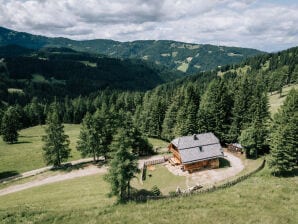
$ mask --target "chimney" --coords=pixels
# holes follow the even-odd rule
[[[193,137],[194,140],[198,140],[198,136],[197,138],[196,134],[194,134]]]

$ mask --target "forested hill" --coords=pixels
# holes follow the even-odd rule
[[[6,85],[7,89],[16,89],[23,92],[29,96],[36,96],[40,98],[58,97],[67,95],[71,97],[88,94],[92,92],[107,88],[114,89],[143,91],[154,88],[158,85],[181,76],[178,72],[169,71],[167,68],[135,59],[117,59],[95,54],[79,52],[66,48],[43,48],[39,50],[34,50],[14,45],[0,46],[0,57],[1,61],[0,70],[2,86]]]
[[[87,112],[93,113],[100,108],[108,110],[110,115],[117,117],[120,112],[129,112],[133,117],[135,124],[143,134],[169,140],[179,136],[210,131],[215,133],[223,143],[238,141],[243,131],[257,130],[262,143],[266,135],[266,126],[270,116],[268,108],[268,91],[280,90],[282,86],[298,83],[298,47],[280,52],[253,57],[238,65],[223,67],[219,69],[200,73],[160,85],[146,92],[114,90],[110,88],[72,99],[67,96],[54,102],[59,108],[59,118],[66,123],[81,123]],[[8,94],[8,103],[15,106],[21,116],[22,127],[26,127],[44,123],[51,101],[40,100],[39,92],[30,92],[37,83],[52,82],[61,84],[62,80],[50,79],[36,75],[29,80],[20,78],[16,84],[31,83],[28,87],[29,92],[36,94],[28,96],[27,89],[23,90],[25,94],[12,93]],[[62,55],[53,53],[57,50],[53,49],[38,53],[39,60],[48,60]],[[0,116],[7,110],[7,102],[0,106]],[[0,68],[0,73],[5,74],[7,69],[2,61]],[[260,152],[266,149],[267,145],[258,145]],[[93,66],[93,62],[87,61],[87,67]],[[0,79],[8,79],[3,74]],[[6,92],[1,91],[0,94],[5,96]],[[65,48],[66,53],[73,51]],[[42,88],[43,93],[48,89]],[[5,90],[2,85],[0,91]],[[254,150],[249,155],[254,155]]]
[[[65,38],[51,38],[20,32],[13,31],[5,28],[0,28],[0,46],[12,44],[16,44],[27,48],[36,49],[47,47],[64,47],[71,48],[75,50],[100,54],[104,54],[112,57],[129,58],[136,58],[152,62],[156,64],[161,64],[171,69],[182,71],[186,74],[192,74],[198,72],[217,68],[219,66],[238,63],[249,57],[263,53],[262,52],[254,49],[197,44],[186,43],[167,40],[154,40],[126,42],[121,42],[110,40],[101,39],[81,41],[76,41]]]
[[[253,57],[238,65],[232,66],[227,66],[220,69],[202,73],[193,76],[189,76],[179,80],[159,86],[145,94],[141,106],[136,106],[136,120],[142,132],[150,136],[155,136],[170,140],[176,137],[201,132],[212,131],[224,142],[230,142],[237,141],[242,131],[251,126],[254,121],[268,118],[268,104],[267,93],[278,90],[281,91],[282,86],[294,84],[298,84],[298,46],[281,52]]]

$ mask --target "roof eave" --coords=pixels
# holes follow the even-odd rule
[[[211,157],[207,157],[202,159],[193,160],[188,162],[183,162],[182,160],[182,165],[184,165],[194,163],[208,160],[216,158],[222,158],[225,156],[223,154],[221,155]]]

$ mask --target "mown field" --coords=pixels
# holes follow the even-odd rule
[[[40,168],[46,166],[42,156],[42,137],[45,133],[44,130],[44,126],[36,126],[30,128],[24,129],[19,132],[19,140],[17,144],[6,144],[0,137],[0,178],[2,178],[31,170]],[[81,158],[80,154],[76,149],[76,142],[77,142],[81,126],[77,124],[65,124],[65,132],[69,137],[70,140],[71,156],[68,161],[76,160]],[[158,139],[149,138],[149,142],[156,148],[166,147],[168,143]]]
[[[1,160],[0,167],[0,177],[10,176],[12,174],[22,173],[23,172],[28,171],[46,166],[42,156],[42,147],[43,143],[41,139],[44,134],[44,126],[36,126],[30,128],[24,129],[19,132],[19,139],[17,144],[6,144],[0,137],[0,156]],[[65,124],[65,131],[68,136],[69,134],[71,153],[71,158],[68,160],[76,160],[81,158],[79,153],[76,149],[76,144],[79,134],[80,129],[80,125],[70,124]]]
[[[143,203],[130,202],[124,205],[114,205],[114,198],[107,198],[108,186],[101,175],[97,175],[80,178],[29,189],[24,191],[0,197],[1,202],[0,207],[0,223],[120,223],[226,223],[268,223],[272,224],[293,223],[297,223],[298,217],[298,176],[286,177],[275,177],[271,176],[266,167],[265,169],[246,180],[232,187],[203,195],[195,195],[190,197],[150,201]]]

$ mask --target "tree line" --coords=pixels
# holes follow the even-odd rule
[[[111,133],[117,133],[118,129],[125,121],[129,120],[133,127],[138,127],[131,136],[140,136],[145,135],[170,140],[178,136],[187,135],[199,132],[214,132],[220,139],[222,143],[239,142],[245,147],[247,156],[253,158],[272,149],[272,161],[276,158],[281,155],[281,144],[292,149],[290,163],[293,170],[293,158],[297,158],[297,147],[293,147],[293,140],[286,141],[281,136],[291,136],[294,140],[297,135],[297,131],[294,127],[298,121],[294,119],[284,120],[280,118],[274,118],[272,127],[271,118],[268,111],[268,91],[279,90],[279,86],[292,83],[297,83],[297,47],[278,54],[261,56],[250,59],[244,65],[250,65],[245,74],[240,74],[237,70],[237,66],[230,67],[226,73],[225,68],[221,68],[222,76],[218,75],[219,70],[205,72],[159,86],[147,92],[127,91],[108,89],[93,93],[87,96],[80,96],[76,98],[56,98],[53,103],[35,97],[27,104],[23,105],[17,104],[9,106],[2,106],[1,112],[1,133],[5,141],[12,143],[17,142],[17,131],[22,128],[36,125],[45,124],[52,110],[52,103],[56,109],[55,119],[59,119],[61,123],[83,123],[78,146],[83,155],[88,155],[97,158],[101,156],[108,157],[109,153],[105,152],[112,143]],[[282,109],[283,113],[293,113],[289,117],[295,117],[297,113],[297,107],[289,106],[291,110]],[[276,77],[275,73],[281,73],[284,78],[279,80],[277,85],[273,84]],[[295,98],[297,92],[293,91],[289,94],[290,99]],[[139,143],[139,150],[143,149],[147,141]],[[282,168],[277,168],[275,172],[282,172]],[[276,141],[282,142],[278,147]],[[273,169],[277,167],[273,161]],[[286,128],[288,123],[293,124]],[[134,151],[137,146],[133,145]]]

